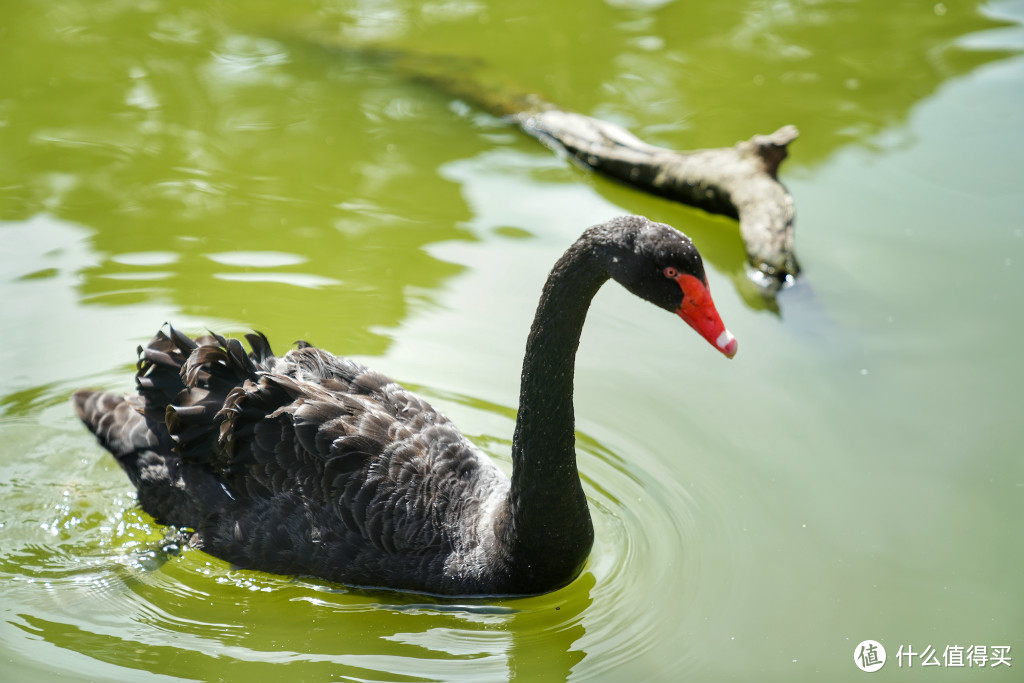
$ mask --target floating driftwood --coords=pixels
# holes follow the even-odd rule
[[[795,126],[787,125],[768,135],[758,135],[729,147],[684,151],[672,150],[648,144],[620,126],[599,119],[561,109],[534,94],[517,92],[505,85],[476,78],[477,66],[467,61],[452,59],[434,59],[398,53],[391,56],[402,71],[496,115],[507,119],[554,150],[565,153],[580,165],[657,195],[708,211],[738,219],[753,280],[772,293],[792,280],[800,271],[794,248],[794,201],[777,177],[777,169],[788,153],[787,146],[799,135]]]
[[[565,151],[586,167],[662,196],[715,213],[737,218],[749,261],[761,278],[770,278],[780,285],[800,272],[793,245],[794,204],[791,196],[777,179],[776,169],[787,153],[786,147],[797,135],[796,127],[786,126],[769,135],[758,135],[730,147],[681,152],[649,145],[619,126],[579,114],[553,109],[544,111],[518,114],[516,118],[521,128],[551,147]]]

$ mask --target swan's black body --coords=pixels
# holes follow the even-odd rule
[[[574,359],[584,319],[593,295],[609,277],[665,309],[676,310],[685,296],[666,273],[683,272],[706,283],[699,255],[687,238],[671,228],[628,216],[588,229],[557,263],[546,283],[527,345],[510,480],[444,417],[415,395],[361,364],[303,344],[278,359],[262,335],[247,335],[253,352],[247,354],[237,340],[211,336],[192,340],[169,327],[140,350],[136,396],[79,390],[72,398],[79,415],[121,465],[138,490],[140,505],[160,522],[192,529],[192,543],[237,565],[285,574],[312,575],[351,585],[421,591],[451,595],[539,593],[565,585],[579,573],[590,551],[594,533],[576,466],[572,401]]]

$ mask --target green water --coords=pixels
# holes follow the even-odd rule
[[[1024,330],[1024,3],[790,0],[549,2],[478,0],[355,2],[6,1],[0,13],[0,681],[850,681],[866,675],[853,664],[854,646],[869,637],[885,645],[890,659],[872,681],[1024,681],[1024,486],[1021,340]],[[423,393],[507,468],[525,335],[546,270],[584,227],[622,213],[640,213],[687,231],[705,255],[717,306],[741,347],[728,362],[676,319],[610,286],[595,299],[578,358],[576,405],[579,459],[598,538],[582,577],[563,590],[531,599],[451,604],[235,569],[197,550],[165,551],[165,530],[134,507],[130,484],[71,414],[66,396],[82,385],[129,390],[135,349],[167,319],[186,329],[241,333],[255,326],[281,351],[298,338],[359,358]],[[507,125],[381,65],[304,42],[313,35],[483,61],[489,73],[576,111],[621,123],[655,144],[681,148],[727,145],[791,122],[802,130],[781,175],[796,199],[802,281],[769,306],[746,281],[737,225],[586,174]],[[1011,665],[953,668],[896,658],[900,645],[942,656],[946,647],[1010,646]]]

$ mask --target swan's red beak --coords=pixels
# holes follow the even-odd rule
[[[681,274],[675,278],[683,292],[683,300],[676,313],[704,338],[730,359],[737,353],[738,342],[723,324],[706,285],[695,276],[687,274]]]

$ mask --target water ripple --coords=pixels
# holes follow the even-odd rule
[[[635,443],[627,444],[628,463],[597,438],[581,433],[578,452],[596,531],[594,551],[581,577],[565,588],[546,595],[517,599],[446,600],[420,595],[358,590],[311,580],[237,569],[202,552],[177,546],[170,532],[133,507],[123,476],[98,449],[85,458],[93,471],[74,478],[79,482],[50,486],[30,481],[8,495],[7,533],[27,540],[0,552],[0,574],[5,578],[5,597],[29,611],[10,623],[40,638],[100,660],[98,653],[118,642],[122,655],[108,659],[122,668],[164,672],[169,663],[201,667],[212,680],[228,665],[247,666],[254,677],[272,674],[265,666],[287,662],[300,679],[349,676],[366,680],[502,680],[539,675],[547,680],[600,679],[664,643],[667,623],[680,622],[683,630],[699,628],[694,616],[675,612],[683,606],[706,616],[723,602],[722,596],[701,597],[693,586],[711,583],[718,564],[701,562],[699,517],[708,515],[672,477],[651,467],[658,460]],[[512,429],[514,410],[448,395],[470,413],[479,412],[497,430]],[[49,462],[82,461],[69,444],[58,440],[40,445]],[[492,436],[482,441],[501,460],[507,460],[508,441]],[[697,660],[681,653],[683,671],[696,667]]]

